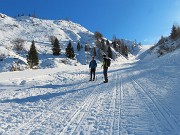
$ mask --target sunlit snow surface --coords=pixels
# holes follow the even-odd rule
[[[109,81],[108,83],[104,84],[102,70],[99,62],[96,75],[96,80],[93,82],[89,82],[89,72],[88,65],[74,66],[63,66],[58,68],[31,70],[12,72],[6,72],[0,73],[0,134],[4,135],[15,134],[21,135],[28,134],[32,135],[47,134],[68,135],[75,134],[87,135],[90,134],[94,135],[100,134],[107,135],[111,134],[115,135],[119,134],[124,135],[180,135],[180,107],[179,103],[180,95],[180,87],[179,83],[180,77],[180,50],[177,50],[162,57],[148,62],[148,63],[133,60],[123,61],[114,61],[108,71]]]

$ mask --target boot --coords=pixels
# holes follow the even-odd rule
[[[106,83],[108,82],[108,79],[107,79],[103,82]]]

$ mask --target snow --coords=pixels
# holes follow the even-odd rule
[[[82,48],[80,52],[75,49],[78,41],[84,47],[87,43],[91,46],[94,45],[93,33],[87,30],[87,29],[80,25],[71,21],[63,20],[47,20],[36,18],[25,16],[14,18],[1,14],[0,15],[0,50],[1,48],[0,57],[0,72],[4,72],[11,71],[12,66],[18,63],[20,70],[28,69],[27,65],[26,56],[28,51],[29,51],[32,40],[34,40],[36,48],[38,52],[39,58],[39,68],[43,69],[48,68],[56,68],[61,66],[65,62],[70,65],[85,64],[87,62],[83,59],[86,55]],[[61,52],[60,56],[56,57],[52,55],[52,46],[49,39],[51,35],[57,37],[60,43]],[[65,49],[69,41],[71,41],[75,52],[76,56],[74,61],[65,58]],[[14,41],[18,38],[24,40],[24,50],[20,52],[14,49],[13,39]]]
[[[24,70],[28,69],[26,57],[27,53],[29,50],[33,40],[35,41],[35,45],[38,53],[39,59],[39,67],[37,67],[41,69],[52,68],[56,68],[60,67],[65,64],[74,65],[85,65],[90,61],[92,53],[91,49],[89,53],[85,52],[85,45],[88,45],[90,49],[94,47],[96,48],[96,52],[100,52],[96,46],[96,42],[94,38],[94,34],[79,24],[73,22],[68,20],[48,20],[30,17],[28,16],[22,16],[14,18],[8,16],[0,13],[0,51],[1,49],[0,56],[0,72],[12,71],[13,67],[17,67],[18,70]],[[49,38],[52,36],[56,36],[60,43],[61,55],[56,57],[52,55],[52,45]],[[127,40],[121,39],[121,41],[125,43],[128,47],[131,53],[134,54],[138,53],[139,49],[140,49],[140,45],[135,42]],[[69,41],[71,41],[74,49],[75,55],[75,60],[71,60],[66,58],[65,54],[65,50]],[[13,41],[18,39],[18,38],[24,41],[23,51],[17,51],[14,47]],[[122,59],[124,62],[125,57],[121,55],[112,48],[111,47],[113,55],[113,59]],[[79,51],[76,49],[78,41],[83,48]],[[102,59],[98,58],[98,62]]]
[[[180,73],[180,49],[162,56],[158,57],[156,48],[149,53],[150,45],[142,46],[136,48],[136,57],[129,53],[128,59],[120,55],[114,60],[109,68],[108,73],[109,83],[103,83],[103,75],[101,66],[101,62],[97,60],[98,64],[95,81],[89,83],[89,69],[86,58],[88,52],[75,50],[76,55],[75,60],[67,59],[64,54],[65,47],[70,39],[75,46],[78,40],[84,45],[88,43],[94,47],[93,34],[80,25],[70,21],[60,20],[44,20],[36,18],[25,17],[12,18],[0,13],[0,94],[0,134],[5,135],[25,135],[39,135],[43,134],[66,135],[76,134],[85,135],[95,135],[99,134],[104,135],[119,135],[180,135],[180,108],[179,104],[180,94],[179,87]],[[40,68],[35,70],[27,69],[26,64],[26,52],[31,44],[31,40],[34,40],[39,53],[40,61]],[[62,54],[58,57],[53,56],[51,50],[51,45],[48,38],[53,35],[57,36],[62,46]],[[13,50],[11,40],[21,36],[25,41],[25,52],[19,53]],[[20,61],[20,71],[9,72],[13,62]],[[172,44],[179,46],[179,41]],[[173,42],[167,42],[167,45],[171,45]],[[125,40],[131,46],[131,42]]]
[[[100,62],[98,65],[96,74],[97,78],[95,82],[88,82],[89,78],[89,72],[88,65],[75,66],[65,65],[63,67],[47,69],[28,70],[12,72],[4,72],[0,73],[0,134],[4,135],[15,134],[28,134],[33,135],[38,134],[56,134],[60,135],[69,134],[105,134],[140,135],[149,134],[156,135],[180,135],[180,114],[179,97],[180,64],[179,60],[180,56],[180,50],[176,50],[176,51],[153,61],[148,63],[143,63],[131,60],[122,62],[117,61],[113,62],[108,72],[109,80],[108,84],[102,84],[103,76]]]

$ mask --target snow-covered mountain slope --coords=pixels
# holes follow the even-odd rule
[[[141,46],[140,50],[137,54],[136,56],[137,58],[142,54],[152,47],[154,45],[144,45],[142,46]]]
[[[180,38],[176,40],[173,40],[168,37],[163,43],[154,45],[155,46],[149,47],[151,48],[147,50],[139,55],[138,58],[145,61],[149,61],[147,60],[151,61],[155,59],[163,56],[176,50],[180,49]]]
[[[0,14],[0,60],[1,58],[0,64],[1,66],[0,71],[8,71],[12,68],[13,64],[19,63],[21,69],[26,68],[26,59],[27,51],[29,51],[32,40],[36,41],[34,42],[39,54],[40,64],[40,68],[56,67],[61,66],[65,58],[65,49],[69,41],[72,41],[72,44],[77,57],[76,56],[75,61],[69,60],[65,62],[73,65],[77,65],[79,61],[82,64],[86,63],[85,59],[83,60],[85,53],[81,54],[82,58],[77,56],[81,53],[76,50],[77,42],[80,42],[83,47],[86,44],[93,44],[94,41],[93,37],[93,33],[89,31],[85,28],[78,24],[70,21],[62,20],[45,20],[31,17],[25,16],[14,18],[12,18],[3,14]],[[57,57],[52,56],[52,46],[49,39],[51,35],[57,37],[60,42],[61,46],[61,56]],[[13,41],[19,38],[24,40],[24,51],[19,52],[14,49]]]
[[[146,66],[156,67],[160,68],[158,67],[169,67],[171,70],[171,67],[175,67],[179,68],[180,66],[180,61],[178,60],[180,57],[180,49],[178,49],[170,53],[165,54],[167,55],[162,56],[157,59],[152,59],[150,62],[147,58],[146,62]]]
[[[8,16],[0,13],[0,68],[0,72],[15,70],[23,70],[28,68],[26,58],[27,52],[29,51],[32,40],[35,40],[35,45],[37,49],[39,58],[39,68],[55,68],[63,66],[64,64],[75,65],[83,65],[87,63],[87,62],[91,60],[91,54],[84,51],[85,45],[89,45],[91,48],[96,47],[97,49],[94,38],[94,34],[82,26],[78,24],[71,21],[61,20],[47,20],[25,16],[14,18]],[[52,46],[50,40],[50,36],[54,36],[58,38],[61,46],[61,56],[52,56]],[[71,41],[75,52],[75,59],[73,60],[66,58],[65,53],[65,49],[69,41]],[[23,51],[17,51],[14,47],[13,41],[17,39],[22,39],[24,42]],[[118,53],[112,48],[112,50],[114,57],[122,61],[127,60],[126,58]],[[125,44],[126,44],[131,48],[134,43],[124,39]],[[80,42],[83,48],[79,51],[77,51],[77,42]],[[98,54],[101,56],[103,54]]]
[[[124,43],[128,48],[131,54],[135,56],[139,53],[139,51],[143,49],[142,45],[140,44],[142,43],[137,43],[136,41],[132,41],[123,39],[122,40]]]
[[[5,15],[4,14],[4,18],[0,17],[1,38],[1,44],[7,44],[7,40],[11,41],[12,40],[17,38],[21,38],[27,41],[33,41],[31,40],[48,42],[49,40],[49,36],[55,36],[61,41],[70,41],[68,40],[74,41],[78,41],[87,43],[88,42],[92,42],[92,39],[93,33],[89,31],[80,25],[76,23],[70,21],[60,20],[46,20],[30,17],[25,16],[14,18],[9,17]]]

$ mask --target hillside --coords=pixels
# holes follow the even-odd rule
[[[17,70],[23,70],[28,68],[26,58],[27,52],[29,51],[32,40],[34,40],[39,56],[39,68],[49,68],[60,67],[65,64],[75,65],[83,65],[87,63],[91,58],[90,53],[84,51],[85,45],[89,45],[90,49],[95,47],[97,50],[95,51],[102,53],[102,51],[98,51],[95,42],[94,38],[94,34],[79,24],[75,23],[71,21],[63,20],[47,20],[25,16],[13,18],[3,14],[0,14],[0,68],[0,72],[5,71],[11,71],[15,66]],[[56,57],[52,55],[52,46],[49,38],[52,36],[57,37],[60,43],[61,55]],[[73,60],[66,58],[65,53],[65,49],[69,41],[71,41],[75,52],[75,59]],[[22,51],[17,51],[14,46],[13,42],[18,39],[22,39],[24,42],[24,46]],[[114,59],[119,59],[123,61],[127,59],[118,53],[111,46],[112,50]],[[132,41],[124,40],[125,44],[127,45],[130,50],[130,53],[134,53],[131,49],[134,44]],[[79,41],[83,48],[78,52],[76,48]],[[136,53],[139,51],[140,47],[136,45]]]
[[[178,38],[175,40],[174,40],[169,37],[161,39],[160,39],[158,43],[157,43],[153,46],[152,46],[144,52],[139,55],[138,54],[138,58],[144,62],[146,61],[146,62],[155,60],[156,59],[168,54],[169,53],[171,53],[179,49],[180,49],[180,38]]]
[[[0,55],[1,63],[0,61],[1,67],[1,71],[9,71],[13,64],[16,63],[20,64],[20,69],[26,68],[26,59],[27,51],[29,50],[32,40],[34,40],[37,49],[39,54],[40,64],[40,68],[57,67],[58,67],[61,62],[61,65],[65,57],[65,48],[66,48],[69,41],[72,41],[73,47],[75,48],[75,52],[77,53],[76,48],[77,42],[79,41],[83,46],[86,44],[91,44],[94,42],[93,39],[93,33],[89,31],[80,25],[72,22],[71,21],[59,20],[53,21],[55,20],[44,20],[36,18],[24,16],[15,18],[12,18],[5,15],[1,14],[0,21],[0,49],[1,47]],[[60,42],[61,48],[62,51],[60,56],[55,58],[52,54],[52,46],[49,40],[50,36],[56,36]],[[22,39],[25,41],[24,46],[24,50],[19,52],[14,49],[13,40],[16,40],[18,38]],[[75,65],[79,62],[81,63],[85,63],[85,59],[84,62],[77,54],[76,60],[77,61],[68,60],[67,63]],[[83,54],[82,58],[83,56],[84,58],[85,53]]]

